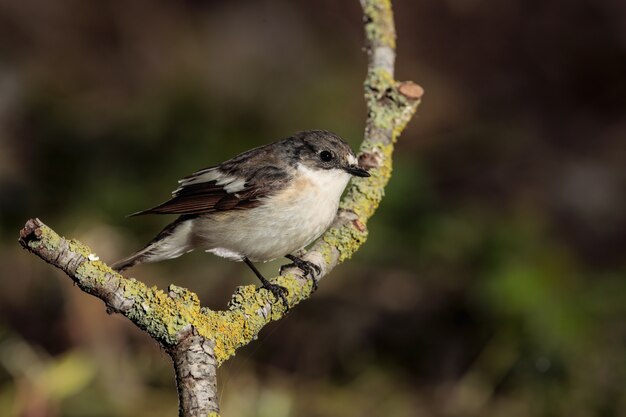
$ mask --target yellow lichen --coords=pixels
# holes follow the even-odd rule
[[[30,240],[27,245],[32,248],[36,248],[42,245],[49,251],[53,251],[58,249],[63,238],[46,226],[42,224],[38,229],[41,234],[38,239]]]
[[[365,32],[368,39],[372,42],[381,43],[395,49],[395,31],[393,23],[391,0],[365,0],[363,5],[364,13],[367,19],[365,26]]]
[[[323,240],[329,245],[337,249],[339,253],[338,263],[340,263],[351,257],[354,252],[364,243],[367,237],[367,231],[361,232],[351,225],[346,225],[341,228],[332,228],[323,236]]]

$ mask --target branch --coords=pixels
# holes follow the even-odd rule
[[[238,348],[250,343],[265,325],[284,316],[284,305],[265,289],[249,286],[237,287],[226,311],[215,311],[200,307],[197,295],[186,289],[170,285],[167,293],[131,278],[127,278],[112,270],[87,247],[78,241],[64,239],[37,219],[30,219],[20,233],[21,245],[47,262],[62,270],[84,291],[101,299],[109,312],[121,313],[160,343],[173,359],[179,395],[181,416],[217,416],[219,409],[216,397],[216,371],[218,366],[234,354]],[[332,226],[314,245],[303,258],[320,266],[319,280],[352,255],[367,240],[367,220],[373,215],[381,200],[392,170],[392,154],[395,141],[414,114],[423,93],[422,88],[411,82],[396,82],[393,75],[395,58],[395,31],[390,0],[361,0],[364,16],[368,67],[364,94],[368,112],[364,139],[360,148],[359,164],[369,169],[371,177],[354,179]],[[270,280],[288,289],[287,303],[292,307],[310,297],[313,284],[295,267],[288,272]]]

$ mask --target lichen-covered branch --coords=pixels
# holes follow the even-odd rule
[[[216,416],[219,410],[216,397],[216,371],[218,366],[234,354],[238,348],[251,342],[267,323],[282,318],[286,310],[281,302],[265,289],[247,286],[237,288],[226,311],[215,311],[200,307],[197,295],[189,290],[171,285],[166,292],[121,275],[104,264],[91,249],[77,241],[64,239],[37,219],[30,219],[19,235],[22,246],[63,271],[84,291],[103,300],[109,311],[123,314],[161,344],[173,359],[179,392],[181,416]],[[411,82],[397,82],[394,78],[395,48],[395,31],[390,0],[360,0],[363,9],[368,65],[364,94],[368,112],[364,138],[360,148],[359,163],[370,170],[371,177],[354,179],[332,226],[313,246],[303,258],[320,266],[319,281],[339,264],[350,257],[367,239],[367,222],[378,207],[391,174],[394,143],[415,112],[423,93],[422,88]],[[311,295],[312,283],[295,267],[272,281],[288,289],[287,302],[291,308]]]

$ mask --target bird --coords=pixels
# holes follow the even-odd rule
[[[352,177],[370,177],[369,172],[358,165],[358,159],[348,144],[336,134],[325,130],[309,130],[296,133],[284,139],[246,151],[220,164],[199,170],[181,179],[170,199],[154,207],[134,213],[129,216],[153,214],[178,214],[178,218],[166,226],[145,247],[112,265],[112,269],[121,272],[137,264],[173,259],[197,249],[231,260],[243,262],[249,267],[267,289],[288,308],[285,288],[269,282],[253,264],[285,257],[293,263],[283,267],[297,267],[313,280],[313,289],[318,287],[313,271],[320,272],[319,266],[301,258],[298,254],[328,229],[336,216],[341,196]]]

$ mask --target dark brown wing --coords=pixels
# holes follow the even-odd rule
[[[174,191],[171,199],[153,208],[135,213],[130,216],[149,214],[199,214],[238,209],[247,209],[255,207],[261,204],[263,199],[283,189],[287,184],[290,178],[290,174],[284,170],[272,165],[261,167],[257,169],[247,167],[229,166],[224,164],[220,166],[204,169],[180,180],[180,187]]]

